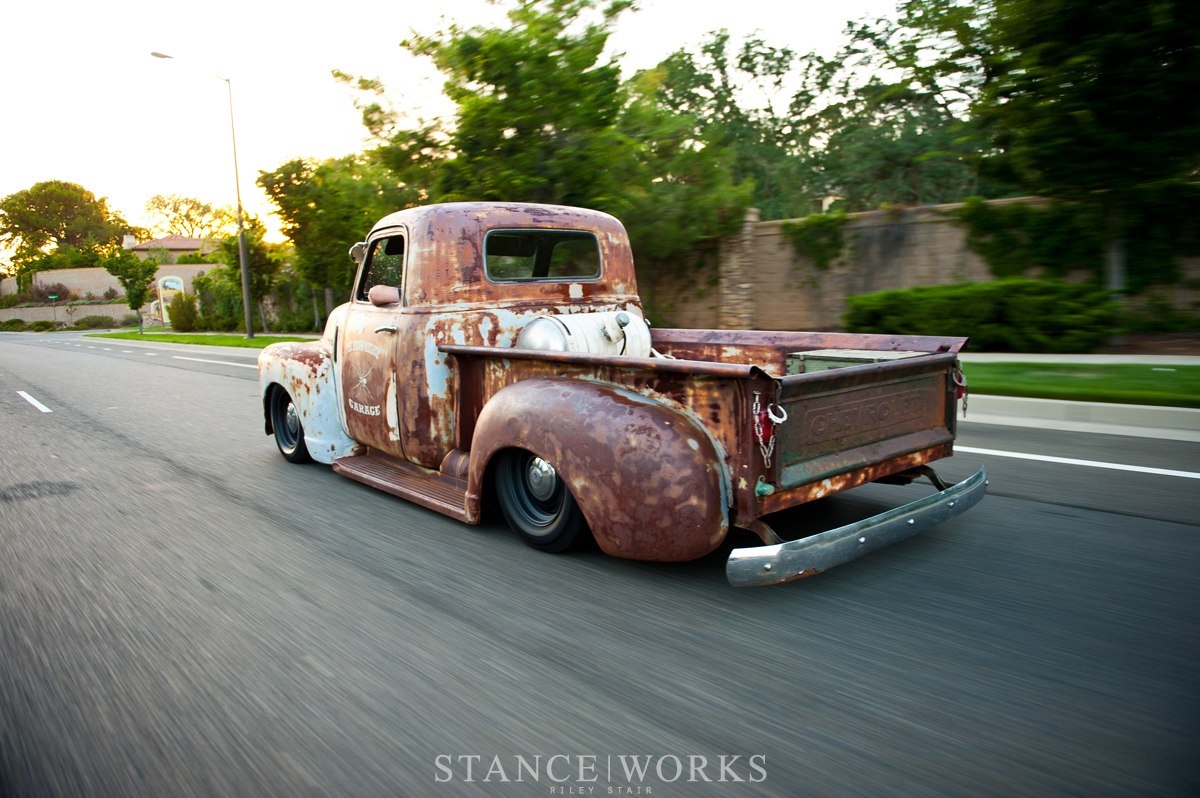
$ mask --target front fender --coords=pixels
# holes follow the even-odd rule
[[[335,364],[331,353],[324,340],[307,343],[277,343],[265,347],[257,360],[267,435],[273,433],[269,409],[270,391],[277,386],[289,392],[303,426],[305,443],[313,460],[328,464],[337,458],[355,453],[359,447],[347,434],[340,417]]]
[[[584,515],[600,548],[608,554],[631,559],[657,561],[688,561],[702,556],[719,547],[728,530],[729,480],[716,441],[682,408],[616,386],[577,379],[539,378],[518,382],[497,392],[480,413],[472,442],[468,486],[469,495],[480,497],[491,457],[510,446],[527,450],[550,462],[564,479]]]

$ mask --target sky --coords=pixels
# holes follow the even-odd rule
[[[271,204],[254,182],[260,171],[272,171],[293,158],[330,159],[364,150],[368,142],[350,89],[331,78],[331,70],[381,79],[394,105],[426,120],[451,109],[440,90],[442,78],[427,61],[412,57],[398,45],[412,31],[431,35],[453,23],[461,26],[505,24],[508,2],[445,0],[424,3],[345,0],[322,4],[275,0],[217,0],[189,5],[169,0],[44,0],[8,4],[0,37],[0,198],[47,180],[65,180],[83,185],[134,225],[149,225],[144,203],[157,193],[192,197],[219,206],[233,206],[236,197],[230,107],[232,93],[239,185],[245,209],[268,222],[268,237],[278,240],[278,222],[270,218]],[[609,44],[627,74],[653,65],[679,48],[695,51],[711,30],[727,29],[736,41],[756,31],[771,45],[832,54],[843,41],[846,21],[890,15],[897,0],[791,0],[741,0],[731,3],[702,0],[639,0],[639,11],[624,13]],[[169,61],[152,57],[153,50],[173,56]]]

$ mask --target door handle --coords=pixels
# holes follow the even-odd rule
[[[397,327],[393,325],[385,325],[375,329],[374,333],[390,333],[395,334],[397,331]]]

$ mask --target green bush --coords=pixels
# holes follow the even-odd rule
[[[53,330],[56,326],[54,322],[50,320],[39,320],[31,322],[27,326],[28,331],[43,332]]]
[[[17,306],[23,302],[28,301],[28,297],[21,294],[10,294],[8,295],[0,296],[0,308],[11,308]]]
[[[25,323],[22,319],[14,318],[0,322],[0,330],[7,331],[23,331],[26,327]]]
[[[120,326],[125,327],[138,327],[141,319],[137,313],[128,313],[123,316],[120,322]]]
[[[174,295],[168,306],[168,311],[172,328],[177,332],[184,333],[195,331],[198,326],[199,316],[195,297],[181,292]]]
[[[115,326],[114,320],[110,317],[105,315],[89,315],[81,318],[76,321],[73,326],[77,329],[106,329]]]
[[[971,337],[972,350],[1036,353],[1084,353],[1094,351],[1111,337],[1119,323],[1119,307],[1108,292],[1089,286],[1056,281],[1015,278],[982,283],[914,288],[849,297],[850,310],[845,316],[846,328],[853,332]]]

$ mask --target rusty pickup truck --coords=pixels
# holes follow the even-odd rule
[[[730,582],[739,586],[779,583],[821,572],[953,517],[979,502],[987,488],[983,469],[958,484],[946,485],[928,465],[952,454],[958,397],[964,386],[957,356],[967,339],[830,333],[652,329],[645,320],[626,231],[617,219],[598,211],[560,206],[478,202],[419,206],[385,216],[350,253],[358,268],[349,301],[333,311],[319,340],[265,347],[258,362],[266,430],[288,461],[330,463],[335,472],[473,525],[496,505],[518,537],[539,550],[563,552],[591,533],[601,550],[617,557],[664,562],[694,560],[718,549],[732,527],[754,532],[763,545],[732,549],[726,568]],[[844,527],[785,542],[765,520],[773,513],[873,481],[909,482],[927,477],[935,490],[908,504]]]

